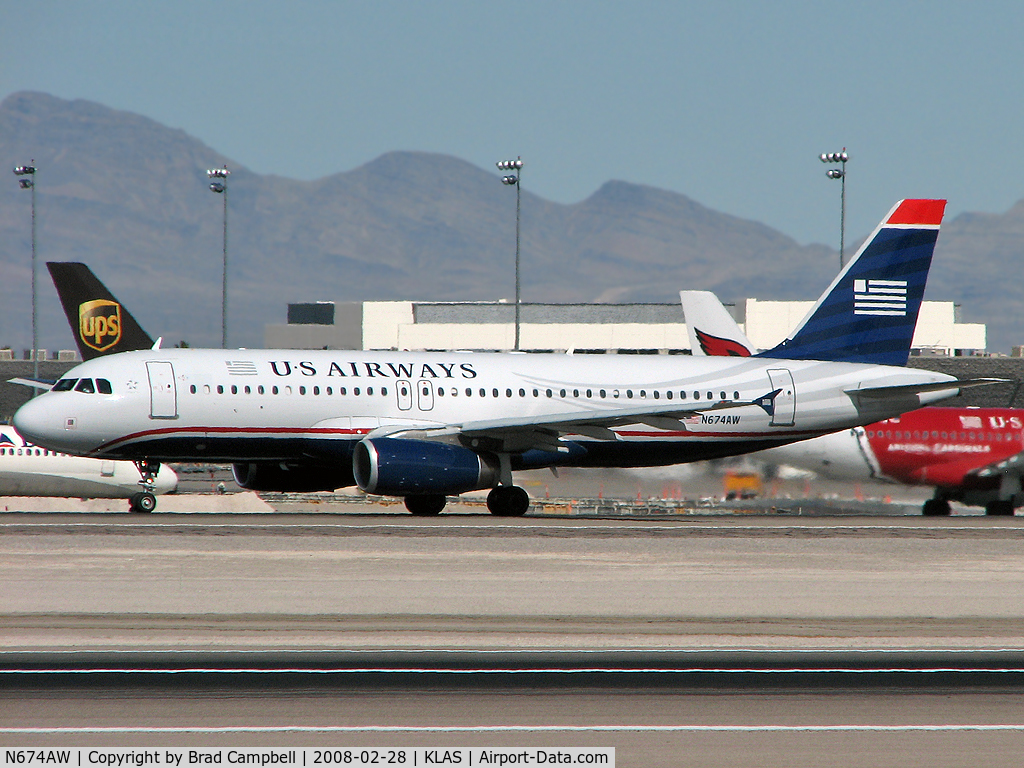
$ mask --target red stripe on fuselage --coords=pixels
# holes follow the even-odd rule
[[[225,427],[203,427],[197,426],[186,428],[169,428],[145,431],[129,434],[103,444],[92,452],[97,455],[114,447],[142,439],[157,437],[177,436],[181,437],[193,435],[198,439],[208,435],[216,435],[277,436],[286,435],[299,437],[322,436],[363,436],[369,433],[370,429],[312,428],[295,428],[281,427],[277,428]]]

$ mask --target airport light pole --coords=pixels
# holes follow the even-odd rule
[[[845,167],[848,160],[848,155],[845,146],[841,152],[826,153],[820,154],[819,159],[824,163],[841,163],[841,169],[829,169],[826,174],[831,179],[837,179],[841,180],[841,229],[840,252],[839,257],[841,270],[844,265],[844,246],[845,224],[845,184],[846,172]]]
[[[33,159],[29,165],[19,165],[13,171],[18,178],[20,188],[31,190],[31,311],[33,375],[34,380],[38,381],[38,346],[37,323],[37,280],[36,271],[37,256],[36,237],[36,194],[35,179],[36,169]],[[33,387],[33,397],[39,391]]]
[[[228,269],[228,187],[227,182],[230,172],[225,165],[222,169],[211,169],[207,171],[208,178],[212,180],[208,187],[212,192],[223,195],[223,263],[222,286],[222,349],[227,349],[227,291]]]
[[[515,262],[515,327],[514,350],[519,352],[520,346],[520,246],[521,176],[523,164],[520,156],[516,160],[500,161],[496,163],[498,169],[504,171],[515,171],[502,177],[502,184],[516,187],[516,239]]]

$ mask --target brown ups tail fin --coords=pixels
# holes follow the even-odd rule
[[[58,293],[77,345],[84,360],[120,352],[149,349],[153,347],[154,342],[133,317],[98,279],[85,264],[72,262],[48,262],[47,266]]]

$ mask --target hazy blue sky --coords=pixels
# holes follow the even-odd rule
[[[827,179],[817,154],[848,147],[848,239],[868,233],[896,199],[914,196],[948,197],[950,215],[966,211],[1003,212],[1023,196],[1019,147],[1024,118],[1024,4],[1017,2],[603,2],[463,1],[271,2],[264,0],[175,0],[171,2],[0,0],[0,98],[20,90],[39,90],[64,98],[83,98],[142,114],[187,132],[254,171],[307,179],[347,171],[393,149],[448,153],[494,171],[493,161],[521,154],[526,164],[523,187],[555,202],[582,200],[611,178],[676,190],[712,208],[766,223],[800,240],[838,246],[839,183]]]

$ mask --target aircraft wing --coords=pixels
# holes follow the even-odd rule
[[[8,383],[31,387],[36,389],[49,390],[55,385],[56,381],[44,380],[36,380],[17,377],[8,380]]]
[[[969,477],[990,477],[994,475],[1009,473],[1024,474],[1024,453],[1018,453],[1003,460],[972,469],[965,474]]]
[[[705,405],[673,403],[654,403],[622,408],[610,408],[604,411],[570,412],[540,416],[521,416],[499,419],[472,421],[432,428],[394,426],[373,431],[368,437],[414,437],[418,439],[443,439],[457,437],[469,443],[471,447],[503,452],[520,452],[532,449],[555,451],[569,450],[559,442],[560,435],[575,434],[608,441],[620,439],[611,427],[632,424],[644,424],[661,429],[685,431],[687,427],[683,420],[709,412],[745,408],[756,405],[770,413],[774,410],[775,398],[781,390],[775,390],[753,400],[709,402]]]

